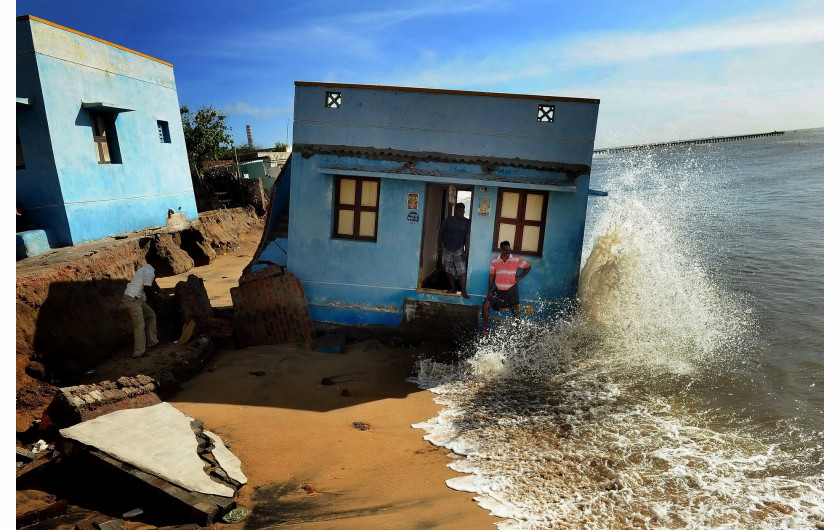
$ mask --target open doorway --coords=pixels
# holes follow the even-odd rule
[[[446,292],[451,287],[446,273],[443,268],[442,257],[439,251],[440,245],[439,234],[441,223],[448,217],[455,214],[455,204],[462,203],[465,207],[465,217],[469,220],[471,213],[471,205],[473,198],[473,186],[469,186],[453,184],[429,183],[426,190],[426,195],[420,269],[420,288],[430,290]],[[465,289],[456,277],[455,284],[459,291]]]

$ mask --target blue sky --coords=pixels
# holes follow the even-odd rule
[[[428,0],[424,2],[314,0],[278,2],[240,0],[232,2],[174,0],[133,2],[90,0],[18,0],[15,14],[31,14],[121,45],[174,64],[180,103],[188,106],[211,105],[226,112],[236,144],[246,141],[245,125],[251,124],[255,143],[269,146],[290,136],[295,81],[340,82],[596,98],[601,99],[596,147],[824,126],[824,34],[823,3],[810,1],[584,1]]]

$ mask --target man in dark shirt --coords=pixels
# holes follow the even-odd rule
[[[466,260],[468,256],[470,229],[470,221],[465,216],[465,206],[462,202],[455,205],[455,214],[445,219],[440,228],[439,239],[443,264],[449,280],[450,286],[449,294],[457,292],[453,278],[458,277],[463,298],[468,299],[466,284]]]

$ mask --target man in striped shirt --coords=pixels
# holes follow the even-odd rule
[[[491,260],[488,293],[483,303],[482,316],[483,324],[482,333],[486,333],[489,316],[490,307],[497,311],[503,308],[511,308],[514,315],[519,316],[519,301],[518,284],[531,270],[530,265],[520,257],[511,255],[509,241],[504,241],[500,243],[501,254]],[[517,275],[520,268],[522,273]]]

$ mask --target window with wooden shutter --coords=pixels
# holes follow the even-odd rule
[[[379,197],[380,180],[371,178],[361,178],[338,176],[336,180],[334,228],[333,237],[339,238],[375,241],[377,236]]]
[[[115,116],[113,113],[101,112],[90,112],[90,116],[94,142],[97,159],[99,164],[117,164],[121,163],[115,125]]]
[[[500,188],[499,192],[493,250],[500,251],[499,245],[500,241],[508,241],[511,245],[511,251],[515,254],[542,256],[548,198],[548,192]]]

